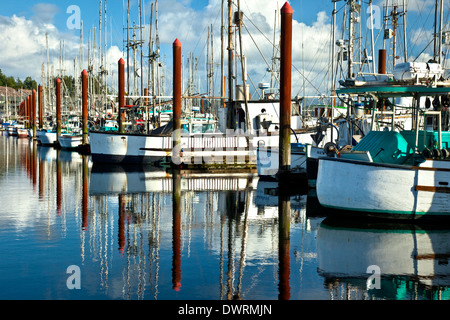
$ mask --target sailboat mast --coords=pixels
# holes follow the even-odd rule
[[[224,27],[224,1],[226,0],[222,0],[221,3],[221,79],[220,81],[221,85],[220,94],[222,99],[221,100],[221,106],[223,106],[223,98],[225,94],[224,85]]]
[[[228,99],[230,103],[231,104],[234,98],[233,95],[233,76],[234,78],[233,71],[233,35],[232,14],[232,0],[228,0],[228,49],[227,47],[228,53]]]
[[[443,2],[445,1],[441,0],[440,1],[440,5],[439,22],[440,23],[439,30],[439,43],[438,48],[439,52],[438,57],[438,62],[440,63],[444,62],[442,60],[442,50],[443,32]]]

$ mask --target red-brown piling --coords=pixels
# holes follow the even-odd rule
[[[122,114],[124,106],[125,86],[125,62],[121,57],[118,62],[118,87],[119,85],[118,92],[118,100],[119,107],[118,112],[119,132],[122,133],[124,132],[123,123],[123,114]]]
[[[30,123],[31,119],[30,114],[30,98],[28,95],[25,100],[25,115],[26,127],[29,128],[30,128]]]
[[[32,91],[31,107],[32,119],[32,130],[33,134],[32,138],[34,139],[36,136],[36,91],[34,88]]]
[[[82,74],[82,144],[84,145],[88,144],[88,101],[87,80],[87,71],[83,69]]]
[[[57,134],[57,141],[59,141],[59,138],[61,134],[61,81],[58,77],[56,80],[56,116],[57,130],[56,128]]]
[[[386,49],[380,49],[379,52],[379,56],[378,60],[379,62],[378,69],[378,73],[381,74],[386,74]]]
[[[43,89],[42,85],[39,85],[38,88],[38,100],[39,118],[39,129],[42,129],[44,120],[43,117]]]
[[[281,179],[290,169],[291,161],[291,150],[290,143],[291,125],[290,121],[291,113],[291,77],[292,55],[292,22],[293,10],[291,6],[286,2],[281,10],[281,20],[280,67],[280,124],[279,147],[279,175]]]
[[[181,93],[181,43],[177,38],[173,43],[173,128],[174,132],[173,139],[173,152],[172,156],[179,160],[180,154],[180,149],[178,145],[181,144]],[[178,160],[176,164],[180,164]]]

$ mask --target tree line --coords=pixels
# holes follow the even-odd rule
[[[19,78],[16,79],[12,76],[8,76],[4,74],[3,73],[1,69],[0,70],[0,86],[6,86],[15,89],[26,89],[30,90],[35,89],[36,91],[38,86],[36,81],[31,78],[30,76],[26,77],[24,81],[23,81]]]

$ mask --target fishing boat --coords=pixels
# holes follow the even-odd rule
[[[59,137],[58,141],[62,149],[74,149],[79,147],[82,143],[83,138],[81,134],[64,134]]]
[[[348,87],[337,90],[338,93],[360,98],[370,98],[376,101],[385,101],[384,99],[399,97],[412,97],[412,106],[415,111],[415,125],[413,130],[393,131],[371,131],[355,146],[349,150],[338,151],[337,157],[319,157],[317,183],[317,197],[322,206],[343,210],[349,213],[386,218],[411,219],[440,218],[450,218],[450,134],[447,123],[442,122],[448,112],[450,97],[450,81],[431,86],[424,84],[405,84],[400,81],[393,81],[391,85],[381,86]],[[430,97],[436,102],[433,112],[427,109]]]
[[[166,125],[155,129],[148,133],[143,133],[141,126],[128,125],[126,132],[121,132],[110,130],[90,130],[90,143],[93,162],[114,163],[145,163],[152,164],[171,161],[172,155],[172,136],[173,130],[172,121]],[[248,153],[245,148],[246,146],[248,151],[248,142],[244,136],[231,135],[227,136],[217,131],[217,120],[210,115],[202,114],[197,114],[181,118],[181,149],[182,153],[178,163],[193,164],[202,163],[208,158],[214,158],[210,161],[223,161],[227,155],[226,149],[232,149],[231,157],[239,157],[239,163],[245,165],[248,161]],[[245,150],[237,150],[240,148]]]
[[[67,120],[62,127],[62,131],[63,130],[67,132],[63,134],[57,139],[61,148],[66,149],[73,149],[77,148],[83,144],[82,126],[78,116],[70,116]]]
[[[15,129],[17,137],[21,138],[28,137],[30,136],[29,131],[30,130],[24,127],[16,127]]]
[[[52,129],[40,129],[36,131],[36,139],[40,145],[45,145],[43,146],[50,145],[55,145],[57,141],[57,134],[56,130]]]

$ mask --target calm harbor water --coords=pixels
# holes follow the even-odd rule
[[[39,146],[29,140],[0,135],[0,286],[0,299],[36,299],[223,300],[239,299],[250,300],[361,300],[376,299],[409,300],[450,299],[450,267],[448,263],[450,248],[450,228],[443,227],[369,223],[332,219],[326,209],[320,207],[312,194],[302,193],[278,198],[276,184],[260,181],[254,176],[174,174],[155,168],[132,168],[92,164],[89,157],[72,152]]]

